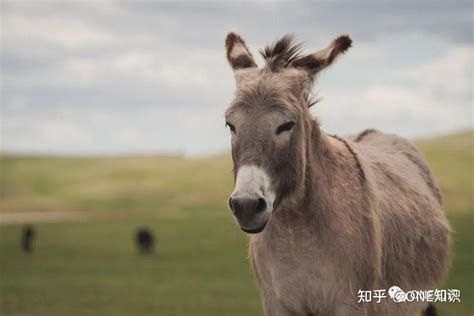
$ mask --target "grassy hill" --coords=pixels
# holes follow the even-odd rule
[[[89,158],[43,157],[3,155],[0,159],[0,213],[49,211],[80,212],[88,216],[81,220],[69,222],[35,224],[37,237],[34,252],[28,255],[19,250],[20,225],[0,225],[0,315],[261,315],[259,299],[247,258],[246,236],[239,232],[228,213],[225,202],[232,189],[232,167],[229,155],[190,159],[178,156],[99,157]],[[469,315],[474,312],[473,291],[473,237],[472,228],[474,216],[473,189],[474,131],[421,140],[417,143],[432,167],[443,191],[445,210],[455,230],[453,268],[445,287],[462,289],[462,304],[443,304],[439,306],[445,315]],[[158,240],[157,252],[149,257],[139,256],[134,248],[133,233],[137,227],[145,225],[155,230]]]
[[[473,212],[474,184],[474,131],[421,140],[416,143],[425,156],[434,172],[443,192],[443,203],[447,212]]]
[[[1,191],[0,212],[53,210],[70,211],[132,211],[160,213],[172,211],[179,212],[183,207],[199,205],[204,206],[221,206],[232,185],[232,167],[227,155],[196,159],[190,159],[179,156],[147,156],[92,158],[70,158],[22,156],[3,156],[0,161],[1,171],[0,177]]]

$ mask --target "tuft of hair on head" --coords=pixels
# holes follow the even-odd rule
[[[225,45],[227,58],[231,66],[235,70],[242,69],[252,67],[257,67],[252,55],[245,42],[239,34],[233,32],[229,32],[225,40]]]
[[[280,69],[290,67],[293,61],[300,57],[302,49],[302,44],[296,42],[294,35],[290,34],[286,34],[281,38],[277,41],[271,44],[272,45],[267,45],[264,49],[260,50],[260,53],[266,62],[266,67],[272,71],[277,71]]]

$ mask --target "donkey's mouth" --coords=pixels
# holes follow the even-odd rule
[[[264,222],[263,225],[260,226],[256,228],[252,229],[246,229],[241,227],[241,230],[247,233],[252,234],[257,234],[263,231],[266,226],[268,222],[268,220]]]

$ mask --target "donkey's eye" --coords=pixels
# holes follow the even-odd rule
[[[235,129],[234,125],[233,125],[228,122],[226,122],[225,126],[228,126],[231,131],[231,132],[235,133]]]
[[[294,121],[289,121],[291,122],[287,122],[281,125],[277,128],[276,133],[277,135],[290,130],[295,126],[296,122]]]

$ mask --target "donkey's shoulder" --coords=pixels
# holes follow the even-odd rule
[[[375,129],[366,129],[357,134],[353,135],[346,135],[345,138],[356,144],[357,147],[365,147],[365,145],[378,149],[377,151],[382,151],[386,153],[406,153],[419,154],[419,152],[413,143],[407,139],[399,136],[395,134],[384,133],[379,131]]]
[[[385,133],[372,129],[367,129],[355,135],[351,135],[346,137],[356,149],[361,159],[371,161],[371,165],[385,166],[386,169],[393,173],[399,173],[401,177],[410,177],[414,174],[418,173],[430,189],[438,201],[441,202],[441,193],[434,179],[433,173],[424,159],[421,153],[417,148],[414,143],[407,139],[394,134]]]
[[[380,132],[379,131],[375,129],[370,128],[362,131],[355,135],[349,135],[348,138],[353,141],[356,142],[361,142],[365,141],[370,134],[380,134]]]

